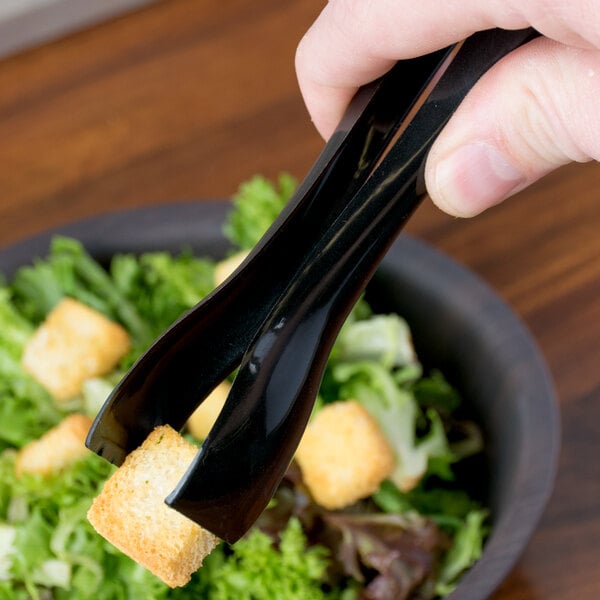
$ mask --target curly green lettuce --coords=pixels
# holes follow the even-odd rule
[[[228,215],[223,230],[225,236],[240,250],[246,250],[253,247],[272,224],[294,192],[296,187],[296,181],[291,175],[283,173],[279,176],[277,185],[272,184],[269,180],[261,176],[256,176],[241,184],[236,194],[232,196],[233,208]]]
[[[0,286],[0,450],[11,447],[21,447],[33,438],[37,437],[60,420],[62,413],[54,404],[48,392],[35,382],[22,368],[20,362],[24,346],[32,334],[35,327],[13,306],[11,289]]]
[[[230,547],[221,546],[206,558],[202,568],[194,577],[191,590],[182,589],[171,594],[171,599],[205,597],[214,600],[235,600],[242,598],[249,600],[321,600],[334,597],[334,593],[327,593],[323,588],[323,579],[329,564],[329,552],[323,545],[309,545],[298,518],[291,518],[282,530],[277,545],[270,536],[257,529],[252,530],[247,536]],[[190,591],[202,592],[203,595],[189,596]]]
[[[11,284],[0,288],[0,600],[87,600],[152,600],[208,597],[218,600],[248,598],[252,600],[337,598],[348,600],[360,597],[362,584],[368,587],[371,597],[399,597],[419,588],[420,597],[431,598],[451,593],[463,572],[479,557],[486,532],[486,512],[460,487],[439,487],[438,480],[452,483],[455,462],[481,449],[477,427],[462,425],[462,438],[449,440],[447,429],[461,398],[438,372],[425,377],[412,347],[408,325],[396,315],[373,315],[365,300],[358,302],[333,349],[317,405],[342,398],[356,398],[375,416],[396,451],[397,469],[372,498],[332,517],[311,501],[292,465],[285,484],[254,530],[232,547],[222,543],[208,558],[186,587],[172,590],[96,534],[86,520],[87,508],[113,467],[93,454],[46,480],[29,474],[18,479],[14,472],[15,450],[44,433],[64,416],[44,389],[23,372],[20,363],[21,351],[35,328],[64,295],[73,297],[121,323],[132,334],[133,350],[112,375],[86,381],[78,407],[94,415],[123,371],[164,329],[213,289],[214,263],[185,251],[175,256],[161,252],[115,256],[108,265],[100,265],[75,239],[55,237],[47,257],[19,270]],[[240,186],[224,231],[236,249],[248,249],[258,241],[294,192],[295,182],[289,175],[282,175],[276,185],[259,176]],[[404,564],[388,558],[406,547],[406,541],[422,544],[418,560]]]
[[[17,477],[14,467],[14,453],[6,450],[0,457],[0,581],[0,597],[27,598],[34,600],[55,599],[83,599],[112,600],[116,598],[158,598],[166,592],[166,586],[150,573],[117,551],[94,531],[85,518],[91,501],[115,467],[91,453],[71,467],[48,478],[30,474]]]

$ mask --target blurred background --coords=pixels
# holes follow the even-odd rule
[[[153,0],[104,0],[100,2],[92,0],[3,0],[0,4],[0,56],[5,56],[54,39],[87,26],[91,26],[101,21],[148,3]]]
[[[322,1],[215,0],[0,0],[0,247],[49,226],[110,210],[152,203],[230,196],[241,182],[258,172],[272,178],[284,170],[301,179],[324,145],[311,124],[298,91],[293,65],[295,45],[322,8]],[[566,166],[505,204],[469,221],[449,218],[426,201],[407,227],[409,232],[435,245],[478,273],[505,298],[533,331],[554,375],[562,409],[564,446],[556,490],[539,530],[517,569],[499,592],[497,598],[518,600],[595,600],[600,597],[597,563],[600,552],[600,467],[595,459],[600,447],[600,211],[600,167],[591,164]]]
[[[319,153],[323,142],[312,128],[297,88],[293,65],[294,50],[300,35],[319,11],[319,3],[313,0],[291,3],[282,11],[275,0],[256,3],[237,0],[220,3],[216,11],[209,2],[171,0],[153,3],[141,9],[116,16],[6,57],[0,64],[0,191],[11,203],[0,207],[0,240],[7,243],[16,237],[16,225],[25,234],[39,227],[38,215],[41,210],[48,225],[101,210],[167,200],[215,196],[224,197],[232,193],[241,181],[258,172],[272,177],[285,169],[300,177]]]

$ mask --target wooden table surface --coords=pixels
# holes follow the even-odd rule
[[[323,146],[312,127],[297,88],[293,64],[295,45],[323,4],[314,0],[208,1],[172,0],[0,62],[0,246],[49,226],[112,209],[174,200],[229,196],[243,180],[257,173],[272,177],[285,170],[301,179]],[[533,332],[555,378],[563,420],[563,446],[555,491],[539,528],[515,570],[493,598],[505,600],[598,600],[600,591],[600,393],[600,166],[590,164],[565,167],[500,207],[469,221],[447,217],[426,201],[407,228],[479,273],[508,301]]]

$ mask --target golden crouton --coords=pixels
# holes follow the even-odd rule
[[[200,567],[205,556],[211,552],[219,542],[218,538],[194,522],[165,504],[164,499],[175,487],[195,456],[197,449],[168,425],[156,427],[141,446],[128,455],[122,466],[108,480],[99,496],[95,499],[88,513],[88,519],[98,532],[116,547],[149,570],[171,587],[184,586],[190,579],[192,574]]]
[[[362,405],[355,401],[341,401],[324,406],[309,423],[296,453],[296,459],[301,469],[304,481],[316,502],[327,509],[340,509],[370,495],[376,491],[383,480],[390,475],[394,467],[394,456],[390,445],[374,419]]]
[[[71,298],[64,298],[49,314],[26,345],[22,359],[23,368],[59,401],[65,401],[76,397],[81,391],[83,383],[87,378],[103,375],[111,371],[130,348],[130,339],[126,330],[97,311]]]
[[[242,263],[250,252],[243,250],[217,263],[215,267],[214,278],[215,286],[217,286],[224,282]]]
[[[217,386],[204,400],[193,413],[189,419],[187,425],[189,431],[197,440],[204,440],[207,436],[223,407],[229,393],[231,386],[226,380]]]
[[[92,423],[92,419],[82,414],[73,414],[68,416],[56,426],[48,431],[40,438],[23,447],[17,454],[15,465],[16,472],[19,476],[25,473],[35,473],[45,476],[63,469],[86,455],[89,451],[85,446],[85,440]]]

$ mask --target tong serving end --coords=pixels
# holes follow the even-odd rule
[[[129,414],[129,418],[119,410],[119,406],[128,406],[128,397],[123,395],[123,381],[111,393],[96,417],[87,435],[85,443],[86,447],[109,462],[117,466],[121,466],[128,454],[140,445],[155,426],[162,423],[146,423],[148,415],[144,418],[143,413]]]

